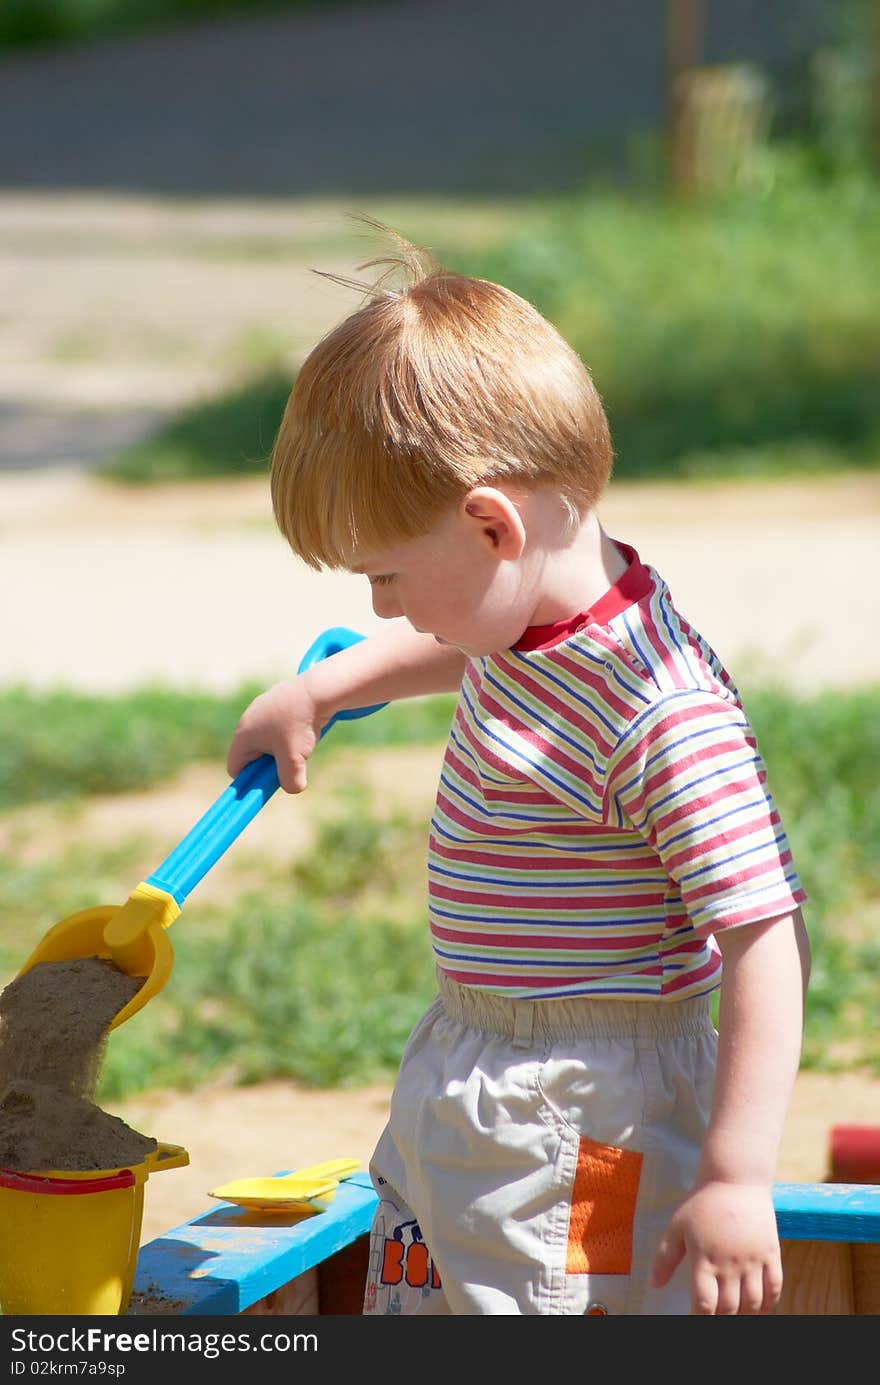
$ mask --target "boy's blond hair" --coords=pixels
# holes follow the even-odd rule
[[[611,472],[612,452],[606,415],[589,373],[575,352],[532,305],[499,284],[450,272],[392,231],[397,253],[359,267],[386,266],[362,305],[323,338],[304,361],[289,398],[274,445],[271,462],[271,495],[277,524],[295,552],[311,567],[350,568],[366,556],[423,534],[470,489],[479,484],[511,484],[526,490],[555,486],[571,515],[594,506]],[[389,279],[402,271],[404,287],[388,287]]]

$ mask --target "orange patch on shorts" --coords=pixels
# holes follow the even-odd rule
[[[632,1248],[632,1231],[643,1157],[641,1153],[603,1144],[581,1137],[570,1212],[566,1265],[567,1274],[628,1274],[631,1268]]]

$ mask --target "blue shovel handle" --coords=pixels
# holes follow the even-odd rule
[[[264,754],[246,766],[148,879],[146,883],[171,895],[181,907],[187,897],[280,786],[274,757]],[[366,637],[344,627],[334,627],[324,631],[313,643],[300,660],[297,672],[301,673],[318,661],[331,656],[362,640]],[[321,739],[337,720],[359,718],[371,714],[388,704],[380,704],[338,712],[321,730]]]

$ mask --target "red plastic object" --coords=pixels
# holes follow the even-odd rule
[[[0,1168],[0,1187],[42,1195],[67,1195],[88,1194],[135,1186],[135,1175],[131,1169],[123,1169],[114,1174],[102,1174],[93,1178],[87,1175],[79,1179],[19,1172]]]
[[[880,1184],[880,1125],[840,1125],[832,1128],[830,1134],[830,1172],[829,1181],[844,1183]]]

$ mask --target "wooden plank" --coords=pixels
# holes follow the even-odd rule
[[[313,1267],[272,1292],[243,1311],[242,1316],[275,1316],[318,1315],[320,1311],[319,1306],[319,1292],[318,1269]],[[332,1263],[337,1258],[334,1256],[325,1264]]]
[[[357,1173],[339,1184],[334,1200],[325,1210],[300,1219],[288,1213],[256,1213],[225,1202],[140,1247],[135,1278],[134,1291],[148,1296],[159,1289],[164,1297],[180,1304],[180,1315],[238,1315],[307,1271],[325,1261],[369,1230],[377,1199],[367,1173]]]
[[[845,1242],[880,1242],[880,1185],[819,1183],[815,1184],[776,1184],[774,1188],[774,1205],[780,1239],[795,1240]]]
[[[368,1263],[370,1239],[369,1235],[363,1235],[317,1267],[319,1311],[322,1315],[358,1315],[362,1313]]]
[[[780,1315],[853,1315],[855,1311],[852,1271],[849,1245],[825,1241],[798,1241],[782,1241],[784,1286],[776,1311]]]
[[[852,1259],[855,1311],[858,1315],[880,1315],[880,1244],[861,1244],[852,1245]]]

